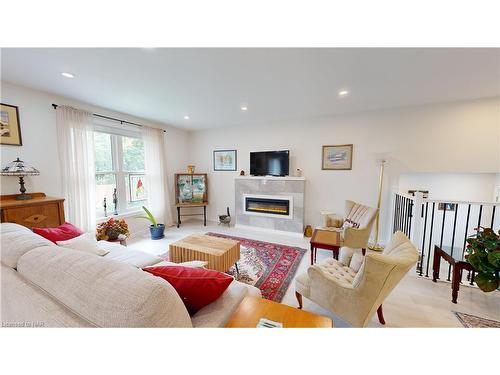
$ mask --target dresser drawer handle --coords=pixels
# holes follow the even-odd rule
[[[46,218],[47,220],[47,216],[39,214],[35,214],[35,215],[30,216],[25,219],[24,221],[29,222],[27,223],[32,223],[36,224],[45,220]]]

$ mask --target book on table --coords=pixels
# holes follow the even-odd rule
[[[279,322],[273,321],[265,318],[261,318],[258,323],[256,327],[259,328],[283,328],[283,324]]]

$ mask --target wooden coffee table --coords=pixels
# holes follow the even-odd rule
[[[333,323],[330,318],[318,315],[265,299],[256,297],[245,297],[226,325],[227,328],[255,328],[261,318],[264,318],[282,323],[284,328],[333,328]]]
[[[207,268],[222,272],[226,272],[234,264],[238,273],[237,261],[240,259],[240,244],[238,241],[206,235],[191,235],[183,239],[175,242],[169,245],[169,258],[171,262],[179,263],[196,260],[207,261]]]

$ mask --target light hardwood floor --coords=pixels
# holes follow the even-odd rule
[[[432,282],[431,278],[418,277],[413,269],[401,282],[385,301],[384,306],[384,314],[386,322],[386,327],[463,327],[452,312],[458,311],[491,319],[500,320],[500,292],[484,293],[475,287],[471,287],[464,283],[460,290],[458,304],[452,304],[451,299],[451,284],[445,281]],[[309,238],[296,238],[284,235],[278,235],[265,232],[245,230],[219,225],[213,222],[208,222],[206,227],[198,220],[184,221],[180,228],[171,227],[166,229],[164,239],[154,241],[150,240],[148,232],[133,235],[128,242],[129,247],[159,255],[167,252],[169,243],[176,241],[188,235],[210,232],[215,232],[270,242],[302,247],[308,250],[301,261],[297,274],[305,272],[310,263]],[[348,327],[349,325],[333,314],[304,298],[304,310],[327,316],[333,318],[335,327]],[[295,298],[294,282],[292,282],[282,302],[291,306],[297,307],[297,302]],[[331,256],[331,251],[318,250],[317,262]],[[378,321],[375,314],[369,327],[383,327]],[[445,264],[441,274],[442,281],[446,279]]]

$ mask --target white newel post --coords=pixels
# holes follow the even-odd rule
[[[412,215],[413,215],[412,225],[411,230],[411,240],[415,247],[421,252],[423,251],[420,247],[422,242],[423,230],[422,206],[424,203],[423,192],[415,192],[415,196]]]

